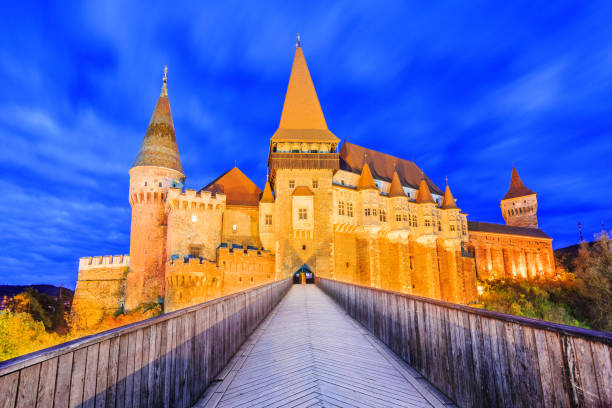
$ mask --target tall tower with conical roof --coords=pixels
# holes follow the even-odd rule
[[[165,212],[165,200],[169,188],[183,185],[185,177],[179,155],[167,91],[167,68],[165,68],[162,89],[136,159],[130,171],[130,191],[129,198],[132,210],[130,250],[130,267],[126,281],[125,309],[132,310],[141,304],[160,301],[164,293],[164,280],[166,257],[165,245],[167,236]]]
[[[507,192],[501,201],[501,206],[502,214],[507,225],[514,226],[534,228],[538,228],[537,213],[537,197],[536,193],[526,187],[523,183],[514,165],[512,170],[510,186]]]
[[[305,264],[316,276],[331,276],[333,267],[332,256],[333,226],[330,214],[333,209],[332,176],[339,167],[338,145],[340,141],[328,128],[304,55],[301,44],[298,38],[285,99],[278,128],[270,140],[269,159],[268,163],[271,187],[275,194],[274,214],[272,218],[274,233],[276,240],[273,250],[277,255],[277,273],[292,273]]]

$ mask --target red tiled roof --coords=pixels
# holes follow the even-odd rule
[[[204,190],[209,191],[223,191],[226,196],[226,205],[233,205],[258,206],[262,191],[240,170],[236,166],[214,180],[202,189],[200,191]]]
[[[400,181],[403,186],[411,187],[417,189],[424,174],[416,165],[414,162],[402,159],[357,145],[348,142],[344,142],[339,152],[340,158],[340,169],[359,174],[361,173],[364,163],[367,162],[374,178],[385,181],[391,182],[393,177],[393,173],[397,171]],[[430,180],[425,176],[430,191],[441,196],[443,192]]]

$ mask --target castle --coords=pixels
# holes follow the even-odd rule
[[[268,159],[269,176],[262,191],[236,166],[197,191],[185,188],[185,173],[181,164],[170,107],[165,73],[162,89],[136,160],[130,171],[129,201],[132,208],[130,255],[81,258],[73,308],[79,325],[88,326],[121,309],[132,310],[143,304],[162,303],[165,311],[174,310],[258,285],[290,277],[299,270],[323,277],[459,303],[469,303],[477,298],[477,281],[497,277],[533,277],[554,274],[552,239],[538,228],[536,194],[525,187],[514,167],[509,190],[500,203],[506,225],[467,221],[467,216],[457,205],[448,184],[442,192],[415,163],[347,142],[342,143],[328,128],[301,47],[298,41],[279,126],[271,138]]]

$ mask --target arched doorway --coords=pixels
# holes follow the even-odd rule
[[[303,281],[308,284],[314,284],[314,274],[306,264],[303,264],[293,275],[293,283],[295,284],[299,284]]]

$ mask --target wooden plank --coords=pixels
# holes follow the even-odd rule
[[[69,403],[70,407],[81,407],[83,402],[83,396],[85,375],[87,354],[87,348],[83,348],[75,351],[73,357],[72,372],[70,386],[70,394]]]
[[[566,373],[563,361],[563,354],[561,346],[560,336],[556,333],[547,331],[544,331],[546,338],[547,346],[549,357],[551,372],[552,387],[554,392],[555,406],[564,408],[570,406],[568,385],[566,379]]]
[[[601,401],[601,406],[612,406],[612,349],[607,345],[596,342],[591,342],[591,347],[593,359],[598,385],[599,393]]]
[[[101,408],[106,407],[107,392],[109,372],[109,363],[111,339],[103,341],[100,345],[98,356],[98,363],[96,379],[96,384],[95,408]]]
[[[550,407],[555,406],[555,394],[554,385],[552,377],[551,364],[546,338],[546,333],[542,330],[534,329],[535,344],[537,351],[537,360],[540,383],[542,390],[542,400],[543,406]]]
[[[0,408],[13,408],[16,403],[18,390],[19,376],[19,371],[17,371],[0,377]]]
[[[127,378],[128,374],[127,369],[127,364],[129,352],[129,333],[125,333],[120,337],[118,367],[118,377],[116,400],[115,406],[118,408],[122,408],[126,407],[126,394]]]
[[[538,354],[534,330],[532,327],[528,327],[515,325],[515,340],[519,329],[523,335],[523,351],[520,357],[521,364],[523,364],[525,368],[525,378],[524,376],[525,387],[528,397],[523,401],[527,401],[529,407],[540,406],[543,404],[543,395],[540,375]]]
[[[41,363],[40,377],[39,378],[37,395],[36,406],[39,407],[53,407],[53,402],[57,375],[58,363],[58,356]]]
[[[144,330],[147,328],[142,328],[137,331],[135,336],[134,359],[133,380],[132,407],[135,408],[139,408],[140,406],[141,385],[142,369],[143,343]]]
[[[85,374],[83,392],[83,401],[82,406],[85,408],[93,408],[95,405],[96,385],[96,381],[98,365],[98,357],[100,344],[94,344],[87,347],[87,354],[85,370]]]
[[[117,403],[118,386],[119,376],[119,364],[120,342],[120,337],[117,337],[110,339],[108,364],[107,385],[105,404],[109,408],[114,408]]]
[[[562,357],[564,365],[565,378],[567,386],[569,392],[570,402],[573,406],[585,406],[585,396],[583,390],[584,386],[581,381],[575,349],[571,338],[567,336],[560,336],[562,352]]]
[[[57,378],[55,388],[54,403],[54,407],[65,408],[69,406],[69,402],[71,382],[72,367],[73,361],[74,353],[69,353],[59,356],[57,372]]]
[[[142,352],[141,384],[140,395],[140,407],[147,407],[148,405],[149,394],[151,389],[152,377],[153,376],[148,373],[153,372],[154,350],[154,339],[153,342],[153,351],[151,351],[151,338],[154,332],[155,326],[151,326],[143,329]]]
[[[36,405],[37,394],[37,390],[41,366],[41,364],[35,364],[37,365],[30,366],[20,370],[19,383],[18,395],[16,407],[20,408],[33,407]]]
[[[137,333],[135,332],[131,332],[127,335],[128,339],[128,345],[126,359],[126,366],[125,389],[125,398],[124,403],[126,408],[131,408],[133,403],[134,387],[134,365],[135,361]]]
[[[578,370],[579,370],[582,389],[586,406],[596,406],[600,405],[600,399],[598,387],[598,381],[594,367],[594,364],[591,351],[590,342],[587,340],[573,337],[575,338],[571,338],[576,353]]]

